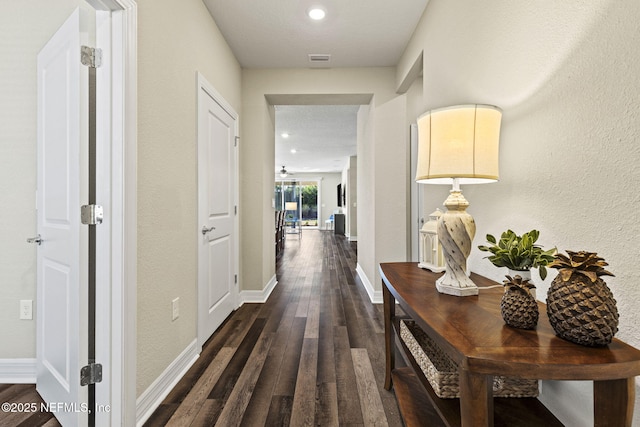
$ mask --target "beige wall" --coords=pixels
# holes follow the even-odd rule
[[[401,95],[380,106],[376,109],[373,132],[375,149],[373,166],[375,185],[373,189],[375,199],[373,207],[361,206],[365,210],[362,214],[367,215],[367,211],[372,208],[375,212],[375,222],[373,230],[375,237],[375,254],[373,267],[376,275],[370,275],[370,267],[363,266],[369,280],[374,280],[373,286],[376,291],[381,291],[382,287],[378,264],[384,262],[407,261],[408,253],[407,241],[408,237],[406,212],[410,204],[407,191],[409,168],[408,159],[409,137],[409,128],[405,125],[406,109],[406,95]],[[370,231],[360,229],[361,233]]]
[[[357,186],[358,200],[357,221],[359,229],[358,242],[358,264],[367,280],[375,282],[376,269],[375,264],[375,250],[376,246],[375,231],[376,218],[375,201],[375,196],[372,185],[375,181],[375,167],[374,163],[375,153],[370,147],[375,146],[374,133],[375,111],[371,104],[359,108],[357,118],[358,122],[357,133]]]
[[[339,209],[337,205],[337,185],[341,183],[341,175],[337,173],[333,173],[331,174],[324,174],[322,184],[322,197],[321,216],[319,213],[319,227],[325,227],[325,222],[335,211]]]
[[[358,177],[358,196],[364,192],[372,195],[380,190],[386,193],[387,186],[402,189],[402,205],[407,203],[404,195],[406,162],[406,141],[405,137],[403,97],[395,93],[395,68],[360,68],[356,69],[265,69],[243,70],[242,91],[243,100],[242,141],[240,150],[241,186],[241,227],[243,231],[241,255],[242,260],[262,260],[262,269],[255,269],[255,261],[242,266],[241,288],[245,290],[262,290],[275,274],[275,257],[273,245],[273,210],[271,206],[272,190],[264,187],[264,183],[273,181],[274,149],[273,119],[264,95],[313,95],[344,94],[373,94],[372,112],[375,112],[370,142],[358,147],[365,150],[383,166],[376,170],[373,162],[367,163],[363,173],[373,178],[369,179]],[[397,205],[384,203],[379,206],[374,206],[375,198],[364,198],[370,203],[364,207],[360,198],[358,213],[364,212],[371,218],[378,218],[385,227],[385,233],[394,234],[395,240],[403,242],[399,250],[394,243],[375,254],[373,245],[360,247],[367,264],[362,266],[369,280],[379,289],[375,263],[388,258],[401,259],[405,257],[406,220],[397,218]],[[381,229],[368,220],[368,228],[362,228],[358,219],[359,240],[363,234],[368,234],[374,240]],[[256,188],[264,188],[261,195],[256,193]],[[388,178],[388,170],[393,170],[394,175]],[[395,180],[403,181],[396,187]],[[391,195],[391,200],[396,200],[395,195]],[[265,219],[262,223],[255,218]]]
[[[344,187],[346,184],[346,202],[342,209],[345,214],[345,235],[352,241],[357,240],[357,156],[350,156],[342,173],[341,182]]]
[[[424,50],[424,109],[463,103],[490,103],[503,108],[500,157],[500,183],[463,187],[478,227],[474,246],[483,243],[485,233],[499,233],[509,227],[521,233],[534,228],[541,230],[541,244],[562,249],[596,251],[607,260],[615,276],[606,280],[617,298],[620,315],[619,338],[640,347],[640,313],[636,308],[640,295],[636,274],[640,228],[636,213],[640,208],[637,186],[640,176],[637,163],[640,158],[640,86],[637,79],[640,74],[640,33],[637,28],[640,5],[636,0],[581,2],[488,2],[431,0],[398,69],[397,82],[416,57]],[[544,382],[541,399],[569,426],[592,425],[591,404],[591,385]],[[492,266],[475,248],[469,262],[470,268],[500,281],[505,272]],[[446,193],[437,186],[423,186],[428,212],[442,205]],[[535,277],[539,298],[544,299],[550,282],[556,275],[553,271],[545,282]],[[637,402],[635,422],[640,424],[640,417]]]
[[[3,2],[0,17],[0,112],[0,196],[2,206],[0,212],[0,304],[0,358],[36,358],[36,320],[30,320],[19,320],[19,300],[33,300],[34,319],[36,308],[36,247],[26,243],[26,238],[36,235],[35,193],[36,189],[36,107],[37,103],[36,58],[38,53],[50,38],[77,6],[88,9],[85,0],[61,0],[53,2],[45,0]]]
[[[138,270],[137,391],[139,396],[197,336],[197,249],[196,244],[197,216],[196,71],[200,72],[241,116],[241,74],[240,67],[201,0],[172,1],[168,0],[138,0]],[[175,322],[171,321],[171,300],[180,297],[180,316]]]

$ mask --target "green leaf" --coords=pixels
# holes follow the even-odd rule
[[[496,240],[495,236],[491,234],[486,235],[487,241],[490,245],[481,245],[477,247],[482,251],[490,252],[494,255],[487,258],[495,265],[501,267],[503,266],[514,269],[524,269],[539,268],[541,275],[546,275],[546,269],[543,268],[554,261],[557,252],[556,248],[550,249],[545,251],[541,246],[535,244],[539,237],[540,232],[535,229],[518,236],[513,230],[509,229],[501,233],[499,240]]]
[[[542,280],[543,280],[546,278],[547,274],[547,270],[545,266],[542,265],[538,267],[539,273]]]

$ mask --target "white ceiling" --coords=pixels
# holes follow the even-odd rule
[[[275,148],[276,170],[279,171],[284,166],[288,172],[300,173],[339,172],[345,168],[348,157],[356,155],[356,119],[359,106],[303,105],[293,106],[276,106],[276,144]],[[289,137],[283,137],[282,133],[287,133]],[[295,149],[295,153],[290,152]]]
[[[243,68],[320,68],[396,66],[429,0],[202,0]],[[276,171],[284,165],[290,171],[340,171],[346,164],[346,157],[355,154],[355,107],[325,106],[314,109],[309,106],[278,106],[276,118]],[[320,6],[327,12],[324,21],[312,21],[306,13],[313,6]],[[327,54],[332,56],[328,63],[309,63],[309,54]],[[279,135],[286,127],[293,136],[289,140],[283,140]],[[300,145],[295,156],[288,152],[294,140]],[[340,159],[341,163],[337,168],[335,161]]]

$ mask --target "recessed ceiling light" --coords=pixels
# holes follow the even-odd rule
[[[289,133],[287,133],[285,132],[280,135],[284,138],[288,138],[290,136]]]
[[[317,7],[313,7],[315,8],[310,9],[308,13],[308,15],[311,19],[316,20],[321,20],[325,18],[326,14],[325,10],[322,10],[324,9]]]
[[[293,154],[294,154],[298,151],[296,149],[292,149],[289,151]]]

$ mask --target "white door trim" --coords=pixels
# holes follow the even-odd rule
[[[418,137],[417,124],[411,124],[409,129],[410,147],[410,163],[409,167],[410,175],[409,179],[411,207],[409,232],[410,236],[409,240],[410,244],[409,250],[410,256],[410,261],[419,262],[419,242],[420,230],[423,224],[425,216],[421,200],[421,188],[415,181],[414,177],[416,176],[417,164]]]
[[[96,315],[96,359],[105,365],[105,387],[96,386],[96,404],[110,405],[110,411],[97,411],[96,416],[96,425],[112,426],[135,425],[136,404],[136,289],[137,225],[136,221],[137,115],[137,6],[136,0],[86,0],[96,11],[96,44],[105,50],[104,64],[97,74],[98,83],[97,108],[99,112],[98,133],[102,139],[98,141],[98,151],[97,172],[99,177],[97,190],[99,203],[103,204],[108,219],[99,230],[97,276],[98,301],[110,301],[110,304],[97,304]]]
[[[197,88],[197,99],[199,99],[201,89],[209,94],[216,103],[233,118],[235,123],[234,130],[236,136],[239,136],[239,117],[235,110],[209,82],[205,78],[200,72],[196,72]],[[234,297],[233,306],[237,309],[240,305],[239,291],[240,287],[239,266],[239,211],[234,217],[234,237],[235,241],[234,248],[234,266],[235,274],[238,274],[238,282],[235,284],[236,290]],[[234,157],[235,165],[234,179],[235,181],[233,198],[235,207],[238,207],[239,193],[239,160],[237,143],[235,149]],[[201,333],[200,318],[200,312],[197,316],[198,328],[198,352],[200,353],[205,340]],[[200,274],[198,280],[198,292],[202,286]],[[199,239],[196,239],[197,250],[200,251]],[[202,224],[198,216],[198,225]],[[199,115],[199,107],[197,109]],[[200,259],[200,254],[197,258]]]

